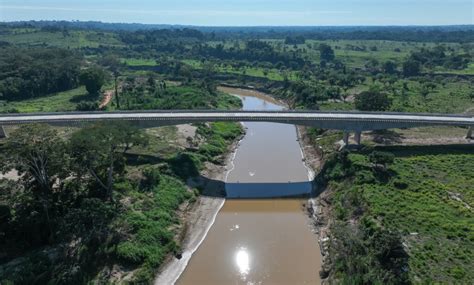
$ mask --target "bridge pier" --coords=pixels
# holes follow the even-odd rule
[[[6,131],[5,131],[3,126],[1,124],[0,127],[0,139],[4,138],[8,138],[7,137]]]
[[[361,143],[361,131],[356,131],[355,134],[355,140],[357,145],[360,145]]]
[[[343,136],[343,141],[346,146],[349,144],[349,134],[351,134],[347,131],[344,131]]]
[[[474,139],[473,134],[474,127],[472,125],[470,128],[469,126],[468,132],[466,138],[469,139]]]

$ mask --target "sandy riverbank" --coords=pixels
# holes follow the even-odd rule
[[[218,86],[217,89],[219,91],[231,94],[237,94],[241,96],[249,96],[259,98],[274,104],[280,105],[284,107],[284,108],[288,108],[287,104],[281,100],[279,100],[270,95],[250,88],[236,87]]]
[[[201,174],[201,177],[189,180],[188,184],[193,187],[199,187],[203,189],[202,195],[198,199],[185,213],[184,217],[185,223],[185,231],[183,234],[184,238],[181,245],[182,251],[181,258],[170,257],[161,268],[155,280],[154,284],[158,285],[165,284],[174,284],[178,279],[186,267],[193,254],[198,248],[203,241],[214,222],[219,211],[225,203],[225,183],[227,176],[233,165],[232,162],[241,138],[231,145],[222,165],[207,163],[205,169]]]

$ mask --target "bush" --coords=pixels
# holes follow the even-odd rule
[[[403,190],[408,188],[408,184],[405,182],[401,180],[398,179],[393,182],[395,188]]]
[[[394,154],[387,152],[377,151],[373,151],[369,156],[369,161],[377,165],[385,165],[389,163],[393,163],[395,157]]]
[[[365,111],[385,111],[389,109],[391,105],[391,102],[386,93],[384,93],[374,90],[370,91],[365,91],[356,96],[355,101],[355,105],[358,110]]]
[[[146,178],[141,181],[141,188],[144,189],[150,189],[159,184],[161,175],[159,169],[151,167],[147,167],[149,168],[144,169],[143,174]]]
[[[82,101],[77,104],[76,109],[78,111],[95,111],[99,109],[99,105],[98,102],[94,101]]]
[[[331,239],[330,250],[335,266],[336,273],[342,284],[409,284],[408,269],[408,256],[403,247],[401,238],[399,234],[372,225],[372,223],[362,222],[359,227],[338,223],[332,227],[333,239]]]

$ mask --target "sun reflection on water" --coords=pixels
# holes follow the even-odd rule
[[[246,248],[242,247],[240,248],[239,248],[235,255],[235,261],[240,274],[242,279],[245,280],[247,277],[249,273],[250,269],[250,256]]]

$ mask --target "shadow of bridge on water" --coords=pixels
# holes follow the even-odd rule
[[[211,179],[204,176],[199,176],[189,181],[188,185],[192,187],[196,187],[201,190],[201,195],[209,197],[232,199],[285,199],[306,198],[317,197],[321,192],[316,189],[314,181],[288,182],[257,182],[223,182],[225,181]]]

